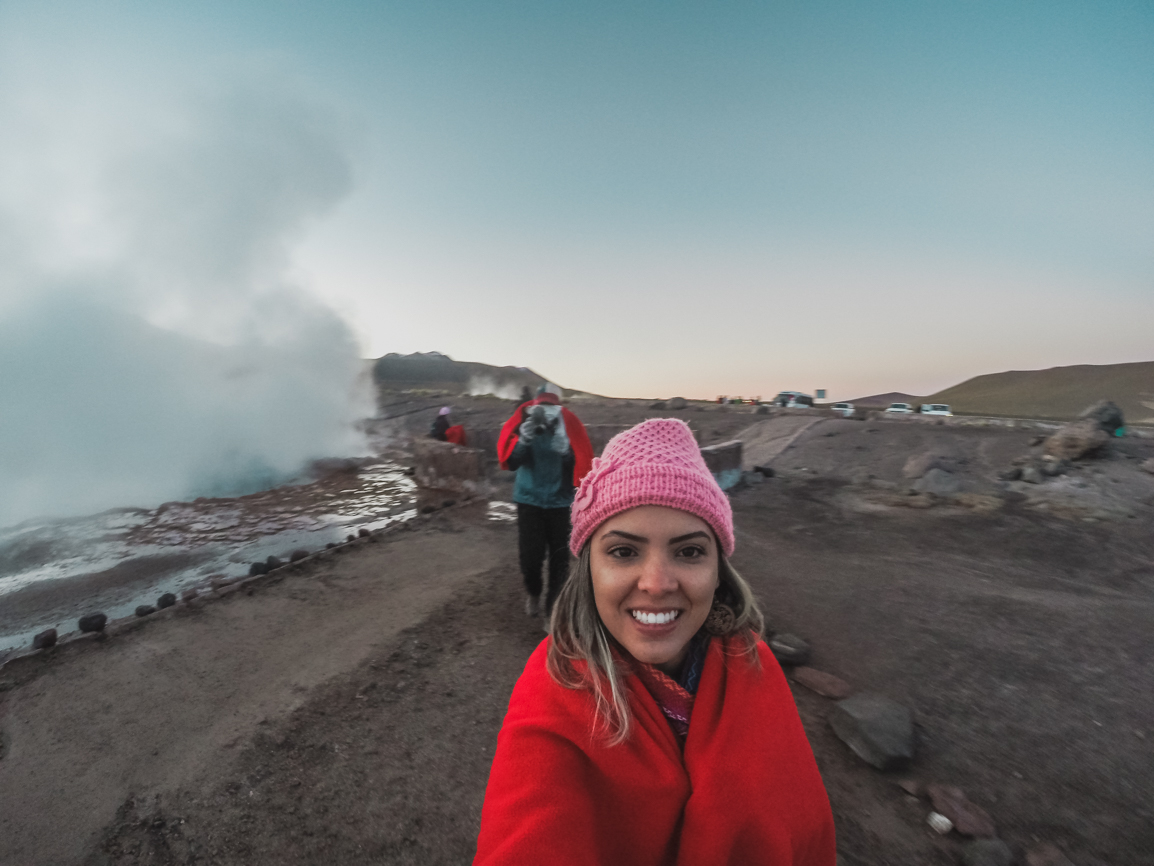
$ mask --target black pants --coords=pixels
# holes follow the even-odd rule
[[[568,576],[569,558],[568,543],[571,529],[569,508],[546,509],[517,502],[520,565],[526,590],[531,596],[539,596],[542,591],[542,568],[547,555],[549,566],[549,584],[544,610],[545,615],[550,614],[555,600]]]

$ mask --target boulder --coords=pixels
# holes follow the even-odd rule
[[[157,608],[151,605],[140,605],[135,608],[135,616],[142,618],[150,615],[156,612]]]
[[[1013,859],[1012,851],[1006,843],[998,839],[983,839],[969,842],[962,851],[962,861],[965,866],[1011,866]]]
[[[926,794],[930,798],[935,810],[949,818],[958,832],[963,835],[982,838],[993,838],[996,834],[994,822],[985,810],[968,800],[962,789],[952,785],[932,784],[926,787]]]
[[[358,537],[368,537],[372,534],[367,528],[361,527],[363,528],[359,528],[357,533]],[[449,500],[444,503],[444,508],[454,503],[452,500]]]
[[[290,557],[290,562],[296,562],[305,558],[309,555],[309,551],[304,549],[298,549],[291,552]]]
[[[902,472],[904,478],[912,480],[921,478],[933,469],[948,469],[941,457],[931,452],[913,455],[906,460]]]
[[[1033,847],[1026,852],[1025,862],[1027,866],[1073,866],[1072,862],[1061,850],[1051,843],[1042,843]]]
[[[268,565],[264,562],[255,562],[250,565],[249,576],[265,575],[268,571]]]
[[[176,605],[176,595],[170,592],[161,595],[157,601],[157,608],[162,609]]]
[[[854,753],[871,765],[882,770],[901,769],[908,766],[913,759],[915,750],[912,712],[906,707],[884,696],[873,693],[862,693],[836,703],[829,717],[830,723],[836,735],[851,748]]]
[[[683,410],[688,406],[687,401],[681,397],[673,397],[667,403],[667,408],[673,410]]]
[[[97,612],[80,617],[78,621],[78,627],[81,632],[102,632],[107,622],[108,618],[103,612]]]
[[[1119,428],[1124,427],[1124,418],[1122,410],[1113,402],[1106,400],[1101,400],[1079,413],[1079,419],[1085,419],[1093,421],[1107,434],[1113,436]]]
[[[780,663],[788,665],[804,665],[809,659],[811,655],[811,647],[806,641],[795,635],[787,633],[773,635],[768,641],[768,645],[774,655]]]
[[[266,564],[269,571],[281,567],[284,563],[280,558],[274,555],[270,555],[266,560]]]
[[[1023,482],[1034,484],[1039,484],[1043,482],[1045,477],[1042,472],[1037,466],[1031,465],[1025,467],[1021,470],[1020,477]]]
[[[666,409],[666,401],[657,401],[649,405],[650,409],[658,410],[662,410]]]
[[[32,645],[34,649],[46,649],[55,646],[58,638],[57,631],[54,627],[34,635]]]
[[[1059,459],[1076,460],[1094,453],[1108,443],[1111,437],[1097,422],[1091,419],[1085,419],[1067,424],[1047,438],[1043,446],[1043,454]]]
[[[794,668],[792,675],[794,681],[824,697],[840,700],[849,696],[852,692],[852,687],[844,680],[834,675],[806,666],[799,666]]]
[[[961,482],[954,474],[942,468],[936,467],[930,469],[912,485],[917,492],[928,493],[939,496],[948,496],[959,492],[961,488]]]

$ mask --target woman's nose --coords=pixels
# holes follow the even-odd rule
[[[642,572],[638,582],[638,589],[654,595],[658,595],[675,590],[678,585],[673,573],[673,564],[667,557],[657,554],[653,554],[646,557],[642,565]]]

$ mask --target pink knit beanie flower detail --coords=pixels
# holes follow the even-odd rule
[[[733,517],[729,501],[706,466],[690,428],[684,422],[674,419],[651,419],[613,437],[582,482],[572,505],[572,530],[569,547],[576,556],[599,525],[615,515],[639,505],[660,505],[683,510],[699,517],[711,526],[726,556],[732,555],[734,548]]]

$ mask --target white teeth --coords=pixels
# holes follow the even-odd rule
[[[658,613],[644,612],[635,610],[631,612],[635,619],[644,624],[668,624],[677,618],[680,614],[679,610]]]

